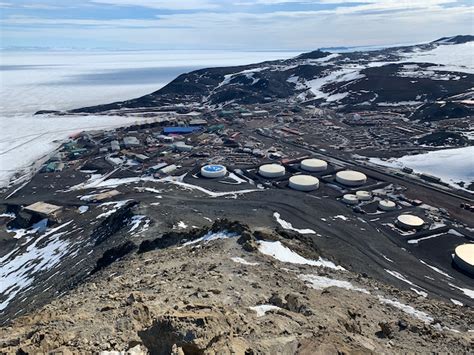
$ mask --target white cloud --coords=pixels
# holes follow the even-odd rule
[[[92,3],[105,4],[119,6],[123,6],[144,7],[156,9],[179,10],[189,10],[210,9],[214,9],[220,7],[216,3],[205,0],[91,0]]]
[[[401,10],[406,11],[414,9],[421,9],[430,10],[428,9],[446,5],[458,3],[458,0],[313,0],[315,1],[307,0],[256,0],[252,2],[244,2],[239,4],[244,5],[258,4],[265,5],[290,4],[323,5],[333,5],[335,8],[334,13],[354,13],[372,11],[386,11]]]
[[[360,0],[366,4],[353,7],[339,7],[317,11],[286,11],[254,13],[250,11],[229,11],[225,13],[203,10],[191,13],[172,13],[157,15],[155,19],[80,19],[58,18],[52,19],[36,17],[13,16],[3,19],[3,32],[5,37],[11,38],[20,43],[27,39],[41,43],[47,38],[59,38],[74,45],[75,41],[91,43],[91,47],[99,40],[109,46],[112,42],[119,48],[131,48],[218,49],[275,49],[308,50],[320,47],[333,46],[378,45],[423,42],[441,37],[472,32],[472,6],[441,6],[452,0],[423,1],[419,0],[411,1],[412,6],[404,6],[405,1],[380,0]],[[120,0],[93,0],[100,1],[120,2]],[[322,0],[318,2],[330,2],[335,0]],[[194,1],[195,5],[205,3]],[[279,0],[259,0],[268,2]]]
[[[22,8],[29,9],[48,10],[56,10],[63,9],[63,7],[55,6],[47,4],[26,4],[22,6]]]

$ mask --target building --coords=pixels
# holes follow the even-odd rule
[[[89,200],[91,201],[95,201],[99,202],[121,194],[118,190],[112,190],[110,191],[109,191],[101,193],[94,195],[91,196]]]
[[[63,170],[65,165],[61,162],[54,161],[47,164],[43,169],[43,171],[48,173],[55,172],[59,172]]]
[[[343,194],[342,201],[345,203],[349,205],[355,205],[359,203],[359,199],[358,199],[357,195],[353,194],[345,194],[344,196]]]
[[[62,207],[47,203],[43,202],[36,202],[36,203],[29,205],[25,207],[24,208],[25,211],[33,215],[37,215],[42,218],[56,218],[62,209]]]
[[[421,174],[420,175],[421,179],[425,180],[426,181],[435,183],[439,183],[441,180],[440,178],[429,174],[423,173]]]
[[[360,201],[368,201],[372,199],[372,193],[368,191],[363,190],[359,190],[358,192],[357,190],[355,194]]]
[[[159,173],[164,174],[169,174],[173,172],[177,169],[177,166],[174,164],[172,164],[160,169],[159,172]]]
[[[167,166],[169,164],[164,162],[162,163],[160,163],[149,168],[148,171],[151,173],[155,173],[159,171],[161,169]]]
[[[69,156],[71,159],[76,158],[82,156],[86,154],[88,150],[85,148],[77,148],[79,149],[74,149],[70,151],[69,152]]]
[[[381,210],[386,211],[391,211],[397,209],[397,207],[396,203],[390,200],[386,200],[380,200],[378,204],[378,208]]]
[[[136,147],[140,146],[140,142],[136,137],[132,136],[126,136],[128,137],[124,137],[123,141],[126,148],[135,147]]]
[[[150,159],[149,158],[147,155],[141,154],[131,153],[129,152],[125,154],[132,159],[134,159],[139,162],[141,163],[145,162]]]
[[[326,161],[318,159],[314,159],[313,158],[309,159],[305,159],[301,161],[300,165],[301,169],[311,172],[319,172],[327,170],[328,165]]]
[[[163,134],[190,134],[198,131],[202,129],[202,127],[200,126],[189,126],[187,127],[164,127],[163,130]]]
[[[116,140],[114,140],[110,142],[111,150],[114,151],[120,151],[120,145],[118,141]]]
[[[190,126],[202,126],[207,125],[207,121],[203,119],[192,119],[189,123]]]
[[[220,178],[224,177],[227,173],[227,170],[225,166],[221,165],[216,165],[212,164],[210,165],[206,165],[201,168],[201,176],[208,178]]]
[[[266,164],[261,166],[260,166],[258,171],[259,175],[260,175],[267,178],[272,178],[281,177],[285,175],[286,174],[286,170],[284,166],[277,164]]]
[[[281,130],[282,131],[286,133],[292,134],[294,135],[301,136],[302,134],[302,133],[296,130],[286,127],[282,127]]]
[[[425,224],[424,220],[417,216],[409,214],[403,214],[399,216],[398,215],[396,222],[397,226],[401,227],[401,228],[406,230],[417,229],[421,229],[424,225]]]
[[[459,268],[473,276],[474,276],[474,244],[469,243],[467,244],[463,244],[456,247],[454,252],[453,261]]]
[[[289,180],[289,187],[296,190],[310,192],[308,191],[313,191],[318,189],[319,187],[319,181],[320,180],[315,177],[308,175],[293,175]]]
[[[343,170],[345,171],[341,171],[336,174],[336,181],[341,184],[347,186],[359,186],[365,184],[367,181],[367,176],[361,172],[349,170]]]
[[[210,126],[207,131],[209,133],[216,133],[224,129],[225,127],[225,125],[223,124],[218,124],[216,125]]]
[[[174,144],[174,149],[178,151],[179,152],[188,152],[192,150],[193,148],[193,146],[185,144],[184,142],[178,142]]]

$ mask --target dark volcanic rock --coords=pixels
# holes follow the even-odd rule
[[[51,110],[40,110],[35,113],[35,115],[50,114],[59,114],[60,112],[61,111]]]
[[[141,243],[139,247],[138,253],[143,253],[158,249],[164,249],[188,241],[192,241],[202,237],[208,233],[214,233],[224,231],[230,232],[241,236],[239,240],[244,243],[252,239],[248,226],[236,221],[230,221],[226,219],[219,219],[221,220],[216,220],[210,228],[195,229],[187,232],[172,232],[166,233],[159,237],[152,240],[146,240]]]
[[[113,248],[112,248],[104,252],[103,256],[97,260],[96,267],[92,270],[92,274],[97,272],[101,270],[111,264],[115,261],[130,253],[138,247],[132,242],[128,241],[118,246]]]
[[[419,108],[409,117],[414,120],[429,121],[435,121],[444,119],[455,118],[460,118],[474,115],[474,109],[466,105],[456,102],[436,102],[424,104]]]
[[[419,138],[418,143],[423,145],[438,146],[447,146],[445,145],[454,146],[462,146],[467,145],[468,141],[465,137],[458,133],[452,132],[434,132]]]
[[[113,235],[129,222],[133,215],[132,208],[139,203],[135,201],[130,201],[122,207],[117,210],[117,211],[106,218],[95,228],[91,236],[95,243],[96,246],[104,242],[108,238]]]
[[[314,51],[302,54],[299,57],[298,55],[298,59],[318,59],[323,58],[331,54],[331,53],[320,50],[315,50],[317,51]]]
[[[431,43],[443,43],[458,44],[467,43],[473,41],[474,41],[474,36],[472,35],[456,35],[458,36],[448,37],[444,37],[437,40]]]

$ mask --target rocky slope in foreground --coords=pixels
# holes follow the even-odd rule
[[[212,227],[185,233],[172,232],[164,238],[143,242],[138,250],[91,276],[86,283],[36,312],[16,319],[10,326],[0,329],[0,351],[7,353],[74,353],[122,351],[132,354],[246,354],[267,353],[271,354],[390,353],[436,352],[467,353],[472,350],[474,315],[471,308],[465,307],[462,312],[456,306],[416,296],[343,269],[319,256],[309,238],[286,231],[252,230],[238,223],[218,221]]]
[[[243,66],[202,69],[181,75],[160,90],[136,99],[74,110],[70,113],[100,113],[128,109],[162,109],[179,104],[185,110],[204,106],[223,107],[232,104],[260,104],[279,101],[327,106],[342,111],[386,111],[394,108],[416,119],[434,120],[463,117],[473,114],[472,103],[473,94],[474,70],[472,66],[472,52],[474,44],[474,36],[454,36],[429,43],[411,46],[388,48],[379,50],[342,53],[336,54],[318,50],[286,60],[280,60]],[[446,109],[445,102],[456,108]]]

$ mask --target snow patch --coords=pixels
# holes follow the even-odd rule
[[[463,303],[455,299],[451,299],[453,298],[450,299],[452,303],[459,306],[463,306]]]
[[[129,232],[133,232],[139,227],[143,220],[144,221],[146,217],[147,216],[141,215],[135,215],[137,216],[133,216],[130,222],[131,227],[129,231]],[[146,220],[144,229],[145,228],[148,226],[149,220]]]
[[[89,206],[87,206],[83,205],[85,206],[80,206],[78,209],[79,213],[82,214],[88,211],[89,210]]]
[[[370,292],[363,288],[356,287],[347,281],[337,280],[322,276],[311,274],[307,274],[305,275],[300,275],[299,278],[304,281],[308,283],[311,287],[318,290],[322,290],[326,288],[333,287],[343,288],[343,289],[356,291],[361,292],[366,294],[370,294]]]
[[[177,228],[180,229],[184,229],[188,228],[188,225],[182,221],[180,221],[179,223],[178,221]]]
[[[99,207],[105,208],[104,207],[112,206],[113,207],[109,210],[97,216],[96,219],[106,218],[115,213],[121,208],[127,204],[127,203],[132,200],[124,200],[120,201],[108,202],[100,204]]]
[[[256,306],[250,307],[249,308],[257,313],[257,317],[261,317],[265,315],[267,312],[275,310],[279,310],[282,308],[272,305],[260,305]]]
[[[255,266],[260,264],[256,262],[249,262],[242,258],[238,257],[232,257],[231,260],[237,263],[244,264],[244,265]]]
[[[208,233],[201,237],[191,241],[187,242],[186,242],[182,245],[183,247],[200,243],[202,242],[207,243],[214,240],[231,238],[239,236],[238,235],[238,234],[233,232],[225,231],[215,232],[209,231]]]
[[[469,289],[465,288],[462,288],[451,283],[449,283],[449,287],[450,286],[457,289],[461,291],[467,296],[473,299],[474,299],[474,290]]]
[[[436,272],[450,279],[452,279],[454,278],[445,272],[433,266],[428,264],[422,260],[420,260],[421,263],[430,268]]]
[[[413,307],[408,305],[403,304],[398,301],[385,298],[379,295],[378,297],[379,301],[383,304],[387,304],[401,310],[405,313],[410,315],[428,324],[433,322],[434,319],[429,315],[426,313],[422,311],[417,310]]]
[[[413,288],[409,288],[417,294],[425,298],[428,297],[428,293],[420,290],[416,290],[418,289],[411,287]]]
[[[353,69],[355,68],[345,68],[338,70],[332,71],[326,76],[307,81],[306,80],[306,85],[309,89],[315,96],[315,99],[327,99],[332,96],[331,101],[336,101],[348,95],[347,93],[343,94],[336,94],[332,95],[329,93],[324,92],[323,89],[327,84],[339,82],[347,82],[356,80],[361,79],[366,76],[360,73],[361,68]],[[342,96],[334,96],[336,95],[344,95]]]
[[[298,229],[293,227],[291,223],[286,221],[282,219],[280,213],[276,212],[275,211],[273,215],[276,220],[281,226],[281,227],[285,229],[292,230],[301,234],[316,234],[316,232],[314,230],[310,229]]]
[[[330,268],[336,270],[346,270],[340,266],[336,266],[333,262],[326,260],[320,257],[316,260],[307,259],[296,253],[282,244],[280,241],[258,241],[259,247],[259,251],[264,254],[272,257],[282,262],[304,265],[309,265],[321,267],[325,267]]]
[[[410,289],[414,290],[417,294],[424,295],[425,293],[427,297],[427,294],[424,292],[417,289],[421,289],[423,289],[421,287],[415,284],[409,280],[401,274],[395,271],[385,269],[385,271],[394,277],[414,287]],[[416,290],[415,287],[417,288]]]

